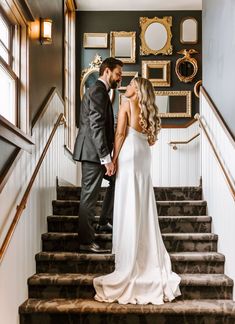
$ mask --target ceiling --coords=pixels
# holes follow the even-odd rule
[[[202,10],[202,0],[75,0],[77,5],[78,11],[138,11],[142,11],[171,10]]]

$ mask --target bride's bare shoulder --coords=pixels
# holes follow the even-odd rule
[[[120,105],[119,110],[120,112],[129,114],[130,110],[130,104],[129,100],[126,100]]]

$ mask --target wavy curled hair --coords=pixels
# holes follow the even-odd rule
[[[139,118],[139,123],[143,130],[143,134],[147,134],[149,145],[153,145],[157,140],[157,136],[161,128],[161,120],[158,115],[159,110],[155,102],[155,96],[153,86],[149,80],[141,77],[135,77],[134,80],[135,85],[136,85],[139,102],[140,111]]]

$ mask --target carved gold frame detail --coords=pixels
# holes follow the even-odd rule
[[[176,53],[181,54],[185,55],[184,56],[184,57],[177,60],[176,62],[175,71],[179,80],[185,83],[191,82],[196,75],[198,71],[198,64],[196,59],[191,57],[191,54],[195,54],[198,53],[197,51],[193,49],[187,50],[188,49],[184,49]],[[193,66],[194,71],[193,72],[191,75],[187,76],[183,76],[180,72],[180,64],[184,63],[185,62],[190,62]]]
[[[95,72],[99,72],[99,69],[102,62],[102,59],[100,55],[96,54],[94,60],[90,63],[88,68],[83,69],[81,74],[80,89],[80,95],[81,101],[85,92],[84,87],[86,81],[91,74]],[[115,92],[112,88],[110,91],[110,99],[112,103],[114,99]]]

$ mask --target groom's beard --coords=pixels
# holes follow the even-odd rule
[[[110,88],[112,89],[116,89],[118,86],[120,81],[116,81],[112,79],[110,79],[109,84],[110,84]]]

